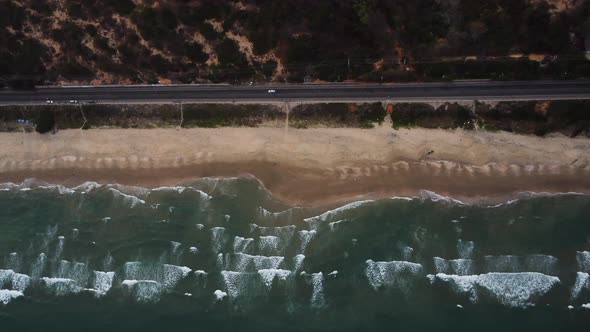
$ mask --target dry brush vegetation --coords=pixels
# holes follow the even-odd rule
[[[142,0],[0,0],[0,75],[4,80],[27,79],[40,83],[174,83],[274,81],[302,82],[306,79],[326,81],[403,81],[472,78],[520,79],[545,77],[560,78],[589,76],[590,64],[584,57],[584,45],[590,37],[590,1],[500,0],[427,0],[405,1],[370,0],[335,1],[289,0],[168,0],[164,1]],[[552,55],[531,60],[521,54]]]

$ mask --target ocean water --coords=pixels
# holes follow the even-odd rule
[[[415,197],[399,197],[355,202],[330,209],[287,206],[274,200],[261,183],[252,178],[204,178],[182,186],[151,189],[91,183],[72,188],[30,182],[0,185],[0,331],[425,331],[524,331],[587,331],[590,323],[590,196],[579,194],[521,194],[519,199],[495,205],[467,204],[426,191]]]

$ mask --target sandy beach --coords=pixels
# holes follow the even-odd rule
[[[326,204],[366,196],[411,195],[422,189],[472,199],[483,197],[505,197],[521,191],[575,192],[590,192],[590,139],[553,135],[545,137],[525,136],[502,132],[418,129],[392,130],[389,123],[372,129],[330,128],[294,129],[274,128],[160,129],[116,129],[64,130],[48,135],[33,133],[0,133],[0,182],[18,182],[31,177],[52,183],[74,185],[88,181],[147,186],[175,185],[202,176],[237,176],[250,174],[257,178],[280,200],[295,204]]]

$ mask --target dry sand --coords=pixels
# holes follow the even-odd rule
[[[147,186],[172,185],[201,176],[230,176],[253,174],[278,198],[294,204],[322,204],[347,200],[359,196],[412,195],[422,188],[459,197],[506,196],[518,191],[590,192],[590,139],[555,135],[545,138],[504,133],[415,129],[392,130],[388,123],[374,129],[326,128],[304,129],[258,128],[182,129],[120,129],[64,130],[52,135],[41,135],[34,133],[0,133],[0,182],[19,182],[32,177],[50,182],[72,185],[91,180],[104,183],[118,183]]]

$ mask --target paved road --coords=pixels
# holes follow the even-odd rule
[[[535,100],[558,99],[590,99],[590,80],[577,80],[575,81],[526,81],[508,82],[474,81],[443,83],[420,83],[385,85],[369,85],[365,84],[353,85],[275,85],[253,86],[160,85],[142,86],[104,86],[82,87],[40,87],[35,90],[27,91],[0,90],[0,104],[45,104],[47,100],[52,100],[56,103],[69,103],[70,99],[84,103],[90,102],[103,103],[202,102],[251,102],[292,101],[300,102],[313,101],[346,101],[377,100],[381,101],[456,100]],[[268,89],[275,89],[276,93],[268,93]]]

